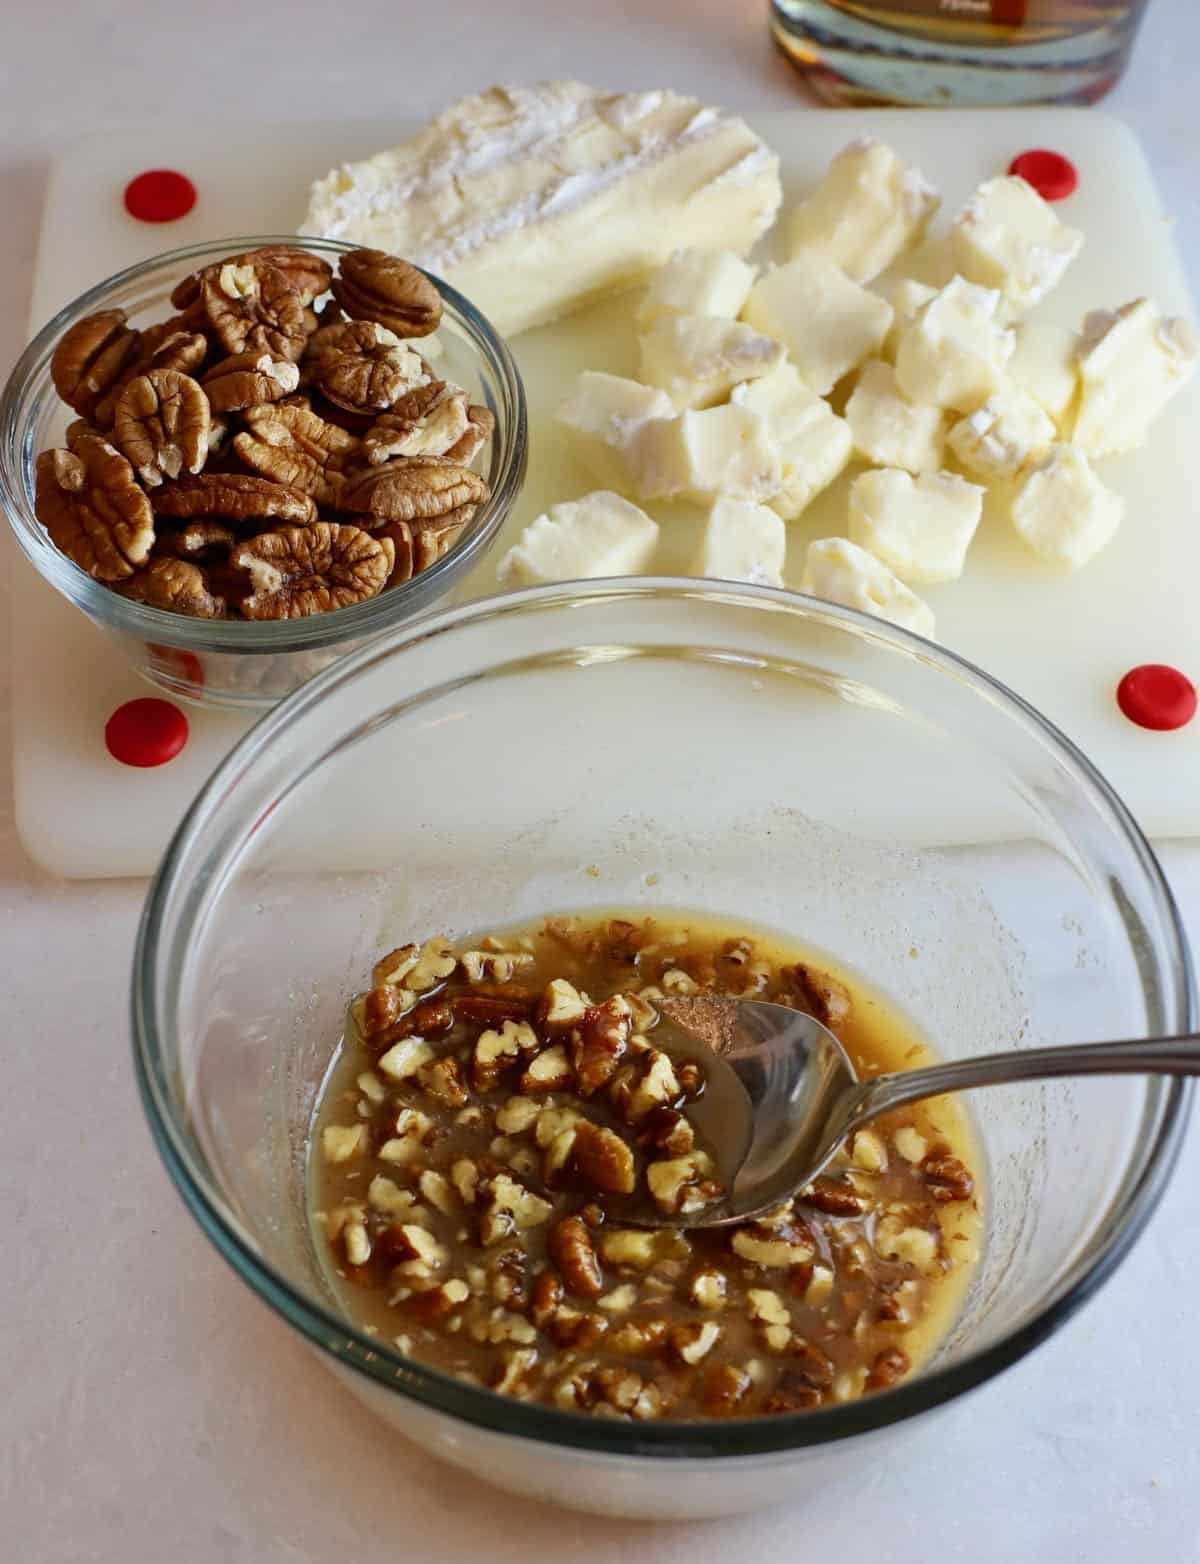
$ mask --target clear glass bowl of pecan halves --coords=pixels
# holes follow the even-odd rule
[[[518,371],[504,343],[466,298],[399,258],[326,240],[284,237],[228,239],[172,252],[132,267],[89,290],[46,324],[17,363],[0,403],[0,498],[24,553],[47,581],[114,637],[140,672],[170,693],[214,705],[260,707],[271,704],[337,658],[450,594],[492,543],[522,484],[526,460],[526,405]]]

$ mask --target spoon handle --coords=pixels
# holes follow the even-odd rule
[[[1200,1033],[1175,1036],[1084,1045],[1068,1045],[986,1055],[911,1071],[886,1074],[862,1084],[848,1127],[857,1127],[889,1110],[942,1093],[990,1085],[1065,1076],[1104,1074],[1137,1074],[1200,1075]]]

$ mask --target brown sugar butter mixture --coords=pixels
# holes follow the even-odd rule
[[[957,1316],[982,1243],[974,1141],[962,1107],[950,1098],[906,1108],[859,1132],[823,1177],[767,1218],[730,1229],[646,1230],[621,1223],[622,1202],[644,1188],[665,1215],[694,1210],[721,1193],[717,1167],[691,1115],[707,1086],[701,1064],[655,1045],[659,1000],[709,991],[763,998],[812,1012],[838,1035],[862,1075],[927,1063],[931,1055],[903,1019],[870,989],[770,937],[683,915],[559,918],[455,946],[441,937],[398,948],[379,961],[327,1082],[315,1119],[310,1187],[316,1242],[341,1308],[365,1329],[414,1358],[465,1380],[529,1401],[616,1418],[685,1420],[791,1412],[849,1400],[896,1385],[936,1349]]]

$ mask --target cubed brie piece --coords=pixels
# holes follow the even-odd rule
[[[868,283],[921,238],[941,199],[919,171],[906,164],[891,148],[868,136],[852,142],[835,156],[816,191],[793,210],[789,225],[791,252],[814,251],[827,257],[855,282]]]
[[[856,451],[870,462],[882,467],[899,467],[914,473],[939,470],[942,466],[944,413],[938,406],[913,404],[899,388],[892,367],[881,359],[871,359],[864,365],[853,393],[847,402],[845,416],[850,428]]]
[[[1012,313],[1022,313],[1033,307],[1056,286],[1083,244],[1084,234],[1063,224],[1050,206],[1023,178],[1003,175],[981,184],[951,230],[951,249],[959,272],[971,281],[1000,291]]]
[[[677,314],[660,316],[639,339],[641,379],[665,390],[676,408],[704,408],[726,399],[736,384],[765,375],[785,362],[784,346],[740,321],[710,316]]]
[[[496,86],[455,103],[404,144],[334,170],[313,185],[302,231],[375,247],[406,258],[458,287],[504,336],[553,320],[605,294],[641,284],[679,248],[750,249],[775,220],[781,197],[778,159],[740,118],[666,89],[615,93],[562,79],[515,87]]]
[[[966,554],[980,520],[984,489],[948,472],[914,476],[900,469],[884,469],[862,473],[851,486],[849,501],[849,532],[852,540],[868,550],[906,583],[937,583],[957,579],[963,572]]]
[[[1014,527],[1029,546],[1050,563],[1073,570],[1087,563],[1113,538],[1124,513],[1124,500],[1104,486],[1095,474],[1085,454],[1069,443],[1054,445],[1048,454],[1029,472],[1012,498],[1011,515]]]
[[[545,582],[638,574],[647,568],[658,541],[659,527],[648,515],[616,493],[597,490],[576,500],[555,505],[525,528],[518,543],[501,559],[496,574],[500,581],[517,587]]]
[[[637,322],[643,328],[666,314],[701,315],[735,319],[740,313],[755,278],[755,269],[732,250],[693,250],[677,250],[651,280],[638,309]]]
[[[696,573],[707,577],[779,587],[783,585],[782,572],[786,554],[786,530],[784,522],[776,512],[761,504],[721,497],[711,507],[707,516],[695,566]]]
[[[570,395],[557,414],[558,421],[571,431],[573,448],[596,478],[617,488],[630,488],[636,479],[629,458],[638,433],[649,420],[673,417],[674,407],[666,391],[633,380],[596,371],[582,371]]]
[[[834,263],[818,253],[804,252],[790,262],[770,272],[755,284],[743,309],[743,318],[766,335],[782,342],[810,390],[826,395],[841,377],[878,352],[891,324],[892,307],[883,299],[852,282]]]
[[[910,278],[900,278],[878,290],[893,308],[893,319],[883,345],[882,356],[894,362],[901,336],[915,320],[923,307],[935,298],[938,289]]]
[[[706,503],[720,496],[756,501],[768,500],[780,487],[782,472],[779,449],[770,434],[766,421],[750,408],[732,403],[704,410],[688,410],[671,419],[650,421],[637,439],[638,496],[645,499],[687,497]]]
[[[1034,398],[1055,422],[1061,433],[1072,419],[1075,399],[1079,384],[1078,351],[1080,340],[1079,334],[1066,328],[1037,322],[1022,322],[1015,329],[1015,347],[1006,367],[1006,377]]]
[[[1113,312],[1093,312],[1086,317],[1078,356],[1082,390],[1071,442],[1092,457],[1131,451],[1144,443],[1152,420],[1195,371],[1198,345],[1195,329],[1181,317],[1164,319],[1148,299],[1138,299]]]
[[[900,339],[896,357],[896,375],[900,387],[912,402],[933,404],[966,412],[974,411],[996,387],[1014,346],[1014,332],[999,320],[1001,297],[996,290],[977,286],[957,276],[928,303]]]
[[[843,538],[826,538],[809,543],[799,591],[821,599],[865,612],[930,639],[934,637],[935,623],[932,609],[870,552]]]
[[[853,442],[847,422],[835,414],[829,404],[806,386],[795,367],[786,363],[764,378],[738,386],[732,394],[733,402],[761,414],[779,450],[782,465],[780,488],[767,502],[786,522],[798,517],[814,497],[837,478],[850,460]]]
[[[1013,478],[1031,460],[1043,454],[1056,439],[1057,431],[1053,420],[1033,397],[1015,385],[1003,383],[977,410],[954,425],[948,435],[948,443],[955,457],[969,474],[985,482]]]

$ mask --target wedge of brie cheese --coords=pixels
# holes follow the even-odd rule
[[[495,87],[451,106],[410,142],[333,171],[313,185],[302,231],[371,246],[401,255],[459,288],[506,336],[558,318],[597,297],[643,282],[679,248],[749,250],[774,221],[781,199],[778,160],[742,120],[668,90],[610,94],[574,81],[555,81],[522,88]]]

